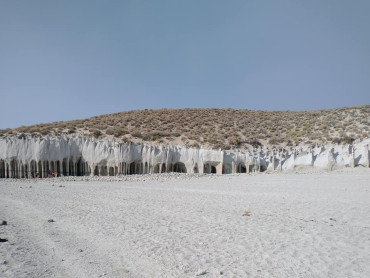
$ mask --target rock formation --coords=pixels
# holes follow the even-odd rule
[[[369,168],[369,148],[370,138],[351,145],[327,145],[276,150],[270,150],[261,148],[250,151],[231,150],[227,151],[191,148],[183,146],[146,145],[133,143],[123,144],[113,140],[99,140],[94,138],[80,137],[27,137],[19,138],[14,136],[0,138],[0,178],[14,178],[47,177],[54,173],[66,176],[87,176],[91,175],[106,176],[173,172],[194,173],[213,173],[217,174],[246,173],[262,171],[285,171],[297,168],[315,168],[332,170],[336,168],[362,165]]]

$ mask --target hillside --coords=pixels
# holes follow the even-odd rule
[[[102,138],[114,138],[123,142],[153,142],[219,149],[238,148],[242,149],[258,145],[283,146],[329,142],[340,143],[350,143],[357,139],[370,138],[370,105],[356,107],[310,111],[265,111],[222,109],[171,109],[149,110],[137,110],[97,116],[88,119],[41,124],[30,126],[24,126],[14,129],[0,130],[0,136],[16,135],[21,138],[25,136],[66,135],[77,135],[92,136]]]

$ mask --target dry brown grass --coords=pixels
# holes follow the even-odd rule
[[[81,134],[94,137],[114,137],[126,142],[151,142],[174,143],[198,147],[202,146],[226,149],[268,144],[278,146],[304,143],[308,144],[326,142],[349,143],[356,139],[362,139],[370,137],[370,105],[356,107],[311,111],[264,111],[221,109],[172,109],[150,110],[136,110],[98,116],[87,119],[64,122],[56,122],[31,126],[24,126],[14,129],[0,130],[0,136],[5,136],[11,134],[22,136],[26,135],[39,136],[50,134],[56,135],[71,134]]]

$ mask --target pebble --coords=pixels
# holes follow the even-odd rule
[[[48,219],[49,224],[50,223],[55,222],[53,219]]]
[[[205,270],[198,270],[198,273],[197,271],[196,276],[199,276],[207,274],[207,271]]]

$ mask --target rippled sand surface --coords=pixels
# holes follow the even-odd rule
[[[202,277],[370,277],[370,169],[352,169],[327,173],[307,173],[206,176],[172,175],[156,176],[140,176],[120,181],[105,179],[84,179],[6,180],[0,180],[0,222],[6,219],[7,225],[0,225],[0,237],[9,241],[0,243],[0,277],[194,277],[198,275]]]

